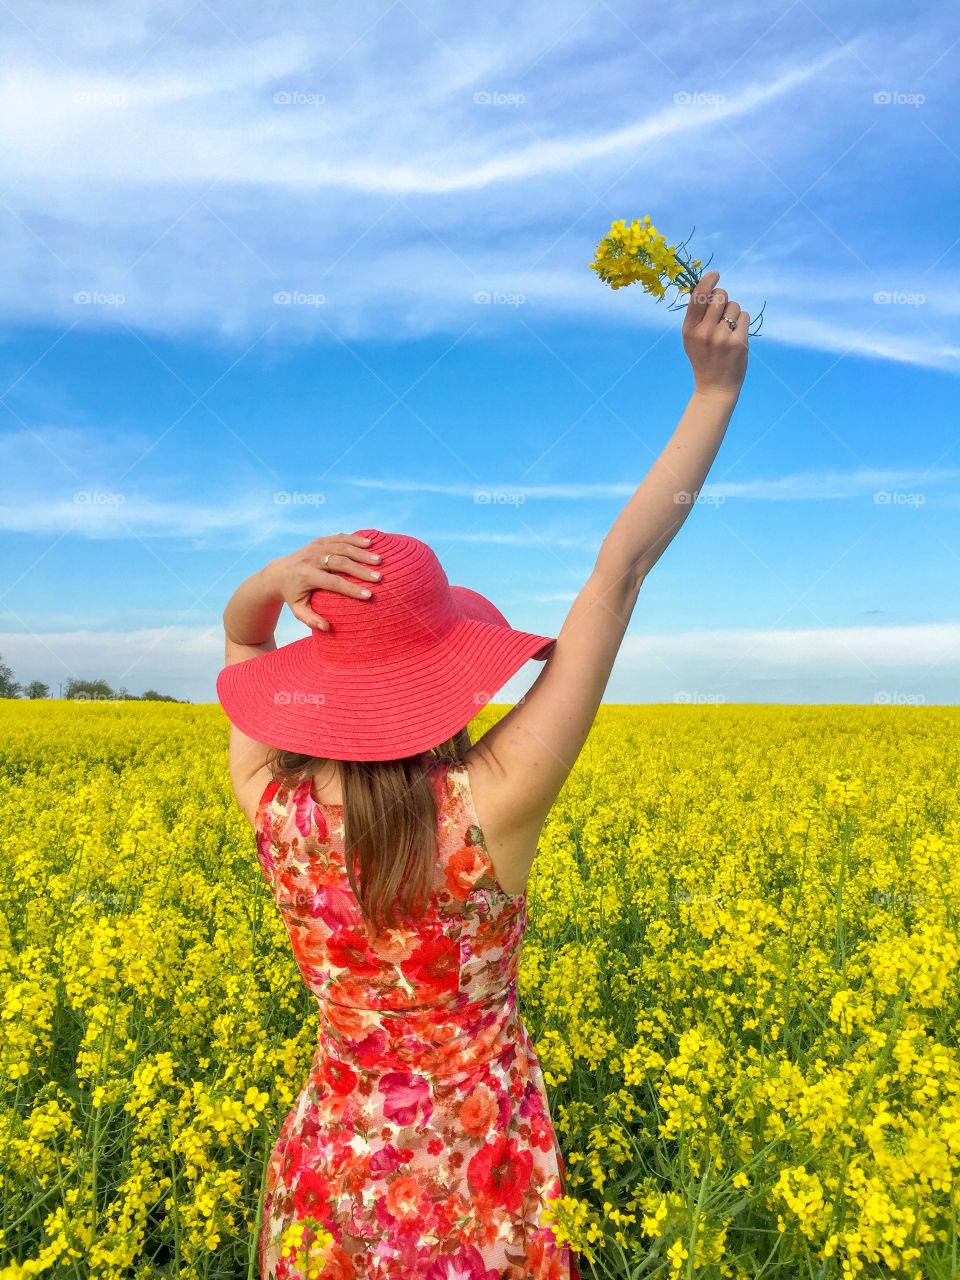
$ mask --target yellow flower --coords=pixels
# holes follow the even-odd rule
[[[600,1216],[590,1204],[569,1196],[563,1195],[545,1201],[539,1217],[539,1225],[548,1226],[557,1244],[569,1243],[573,1248],[581,1252],[592,1262],[597,1259],[591,1245],[604,1243]]]
[[[686,257],[685,246],[668,244],[665,238],[652,223],[649,214],[641,219],[628,223],[622,219],[613,221],[608,232],[598,244],[590,268],[596,272],[600,280],[615,290],[637,282],[645,292],[661,301],[672,286],[679,294],[689,294],[701,279],[703,263],[699,260]],[[764,305],[757,317],[757,333],[762,323]],[[674,303],[669,309],[676,310],[679,304]]]
[[[641,221],[635,220],[628,226],[623,220],[613,221],[609,232],[598,245],[594,261],[590,265],[602,281],[616,289],[639,281],[644,290],[658,297],[664,296],[667,286],[672,285],[687,291],[696,281],[690,264],[665,239],[652,224],[648,214]]]
[[[680,1271],[684,1262],[689,1256],[688,1250],[684,1246],[682,1239],[678,1237],[667,1250],[667,1255],[674,1270]]]
[[[839,1276],[936,1274],[954,1231],[951,1191],[960,1181],[960,1061],[950,1016],[960,1002],[960,794],[956,708],[688,706],[605,707],[541,831],[517,983],[532,1044],[530,1080],[539,1061],[567,1170],[565,1194],[540,1206],[553,1235],[615,1275],[619,1262],[655,1251],[664,1272],[745,1279],[749,1269],[725,1233],[735,1212],[757,1223],[755,1267],[800,1274],[828,1265]],[[0,1150],[9,1221],[0,1280],[88,1270],[104,1280],[147,1275],[159,1248],[187,1274],[209,1273],[211,1251],[228,1270],[248,1271],[264,1161],[308,1074],[317,1044],[317,1016],[228,784],[225,728],[219,706],[92,705],[0,699],[0,813],[5,851],[0,920]],[[301,1221],[284,1243],[300,1277],[321,1275],[328,1232]],[[638,246],[660,235],[648,219],[620,228]],[[470,729],[475,741],[507,709],[487,706]]]

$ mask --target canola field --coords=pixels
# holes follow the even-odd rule
[[[960,709],[908,707],[606,706],[544,829],[533,874],[520,980],[521,1011],[538,1047],[571,1180],[568,1196],[547,1208],[554,1232],[576,1244],[586,1278],[692,1277],[779,1280],[898,1276],[937,1280],[960,1276],[960,770]],[[227,723],[218,705],[0,702],[0,1076],[1,1280],[31,1277],[255,1277],[262,1168],[280,1123],[307,1076],[317,1019],[255,858],[252,831],[232,799],[226,765]],[[470,728],[474,739],[506,709],[487,707]]]

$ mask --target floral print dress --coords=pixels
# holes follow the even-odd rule
[[[551,1119],[542,1070],[516,1003],[519,950],[527,922],[527,895],[509,895],[500,888],[476,818],[466,767],[442,758],[431,771],[438,812],[438,855],[429,909],[413,930],[390,929],[372,945],[345,870],[342,806],[316,802],[309,776],[294,788],[268,783],[256,813],[257,855],[289,934],[296,962],[320,1009],[320,1034],[308,1078],[280,1130],[266,1172],[259,1257],[262,1280],[305,1280],[318,1274],[336,1280],[580,1280],[576,1256],[538,1221],[544,1203],[566,1190],[566,1170]]]

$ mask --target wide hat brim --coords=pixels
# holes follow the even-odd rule
[[[450,586],[462,615],[445,635],[427,646],[396,656],[377,654],[361,665],[338,666],[321,658],[315,637],[308,636],[270,652],[223,668],[216,679],[217,696],[230,721],[247,736],[271,746],[318,757],[346,760],[388,760],[414,755],[439,745],[456,735],[529,659],[546,660],[556,639],[513,629],[490,601],[469,589]]]

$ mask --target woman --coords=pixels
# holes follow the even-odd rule
[[[267,1167],[259,1249],[265,1280],[317,1275],[442,1280],[566,1280],[579,1275],[576,1259],[540,1219],[546,1203],[566,1189],[566,1171],[551,1120],[541,1067],[517,1007],[517,959],[527,920],[526,885],[541,828],[590,730],[643,581],[691,510],[730,420],[746,371],[749,320],[710,271],[691,295],[682,329],[696,387],[672,438],[603,541],[594,568],[555,639],[512,629],[490,601],[464,587],[451,587],[433,551],[417,539],[371,530],[320,538],[244,581],[225,608],[226,662],[216,686],[230,723],[230,775],[238,802],[255,829],[259,862],[284,919],[300,971],[319,1002],[320,1035],[308,1079],[282,1126]],[[465,726],[530,657],[546,665],[521,703],[471,745]],[[312,634],[277,650],[272,632],[285,602]]]

